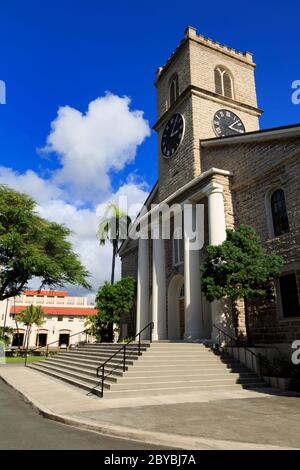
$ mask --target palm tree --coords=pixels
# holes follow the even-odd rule
[[[84,324],[84,327],[86,331],[87,335],[89,335],[93,337],[97,337],[98,335],[98,330],[96,322],[97,322],[97,315],[92,315],[87,318]]]
[[[109,239],[113,247],[112,265],[111,276],[111,284],[114,284],[115,272],[115,263],[119,248],[120,244],[126,237],[129,225],[130,225],[131,221],[130,217],[126,214],[114,203],[111,203],[106,206],[106,214],[102,219],[99,224],[97,235],[99,240],[100,246],[104,246]]]
[[[29,340],[31,332],[32,325],[35,325],[39,327],[44,323],[44,315],[42,307],[38,306],[31,305],[28,307],[19,314],[16,318],[16,320],[23,323],[26,327],[25,339],[24,342],[26,346],[26,350],[28,350],[29,344]]]
[[[0,327],[0,341],[3,341],[5,345],[8,345],[10,343],[11,337],[12,336],[14,332],[13,328],[11,328],[6,326],[4,327]]]

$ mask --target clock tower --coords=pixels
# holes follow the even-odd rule
[[[163,67],[158,69],[156,82],[157,92],[157,109],[158,119],[154,127],[158,134],[159,182],[159,197],[161,201],[196,177],[201,174],[201,140],[209,138],[222,138],[247,132],[259,130],[259,118],[262,112],[257,106],[254,72],[255,68],[251,53],[246,52],[242,53],[197,34],[194,28],[188,27],[185,32],[185,37]]]

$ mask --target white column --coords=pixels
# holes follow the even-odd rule
[[[209,234],[209,241],[210,245],[218,245],[223,243],[226,239],[226,226],[223,193],[223,186],[213,181],[202,190],[208,196],[208,212]],[[213,327],[214,324],[219,325],[226,330],[227,328],[226,320],[223,313],[223,301],[213,301],[211,305],[212,319],[212,339],[215,339],[216,335],[216,331]]]
[[[140,331],[150,322],[149,315],[149,240],[147,239],[140,238],[138,244],[138,261],[137,284],[137,311],[136,330],[136,334]],[[149,336],[149,330],[142,335],[143,340]]]
[[[154,323],[153,336],[153,340],[167,339],[166,326],[166,288],[165,259],[165,254],[164,239],[158,238],[159,234],[159,228],[158,226],[152,229],[153,237],[153,255],[152,288],[152,320]]]
[[[223,186],[213,181],[202,190],[207,195],[208,199],[208,212],[209,234],[209,241],[210,245],[218,245],[222,243],[226,238],[226,228],[225,215],[223,193]]]
[[[202,303],[201,294],[200,271],[199,250],[193,247],[194,238],[190,239],[191,233],[190,235],[186,229],[184,231],[184,278],[185,298],[184,296],[185,304],[185,339],[190,340],[202,339]],[[189,216],[195,221],[195,208],[191,206],[189,209],[185,209],[185,221],[187,216],[186,212],[189,211]]]

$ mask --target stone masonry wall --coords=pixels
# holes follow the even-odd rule
[[[289,139],[284,141],[254,143],[245,145],[234,145],[211,149],[205,148],[201,155],[204,169],[216,166],[231,170],[233,174],[231,187],[235,222],[236,226],[245,224],[253,226],[261,238],[263,244],[271,252],[275,252],[283,257],[284,261],[283,271],[291,271],[297,273],[299,297],[300,298],[300,188],[299,180],[300,176],[300,139]],[[249,303],[248,307],[250,314],[251,336],[256,343],[273,343],[289,342],[300,337],[300,318],[283,318],[280,311],[280,304],[276,289],[275,291],[275,301],[268,303]],[[270,196],[277,187],[284,189],[289,222],[290,232],[275,238],[271,234],[268,221],[268,214],[270,214]]]

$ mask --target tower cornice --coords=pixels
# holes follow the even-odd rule
[[[230,98],[225,97],[211,91],[198,87],[194,85],[189,85],[181,94],[176,101],[157,121],[153,126],[153,129],[157,131],[172,115],[179,106],[188,98],[192,95],[199,96],[203,98],[217,102],[224,105],[224,102],[228,103],[229,106],[238,110],[243,110],[249,113],[259,117],[263,114],[263,110]]]
[[[220,43],[197,33],[197,31],[193,26],[188,26],[184,33],[184,37],[179,44],[175,50],[170,56],[167,60],[165,64],[157,69],[155,85],[156,85],[174,61],[179,52],[184,46],[189,41],[193,41],[205,47],[209,48],[213,50],[221,53],[233,59],[235,59],[255,69],[256,65],[253,61],[253,54],[250,52],[242,52],[228,46]]]

